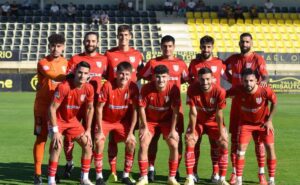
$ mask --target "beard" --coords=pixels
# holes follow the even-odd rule
[[[85,46],[85,51],[88,53],[92,53],[96,51],[97,47],[91,46],[93,47]]]
[[[240,47],[241,53],[245,54],[246,53],[247,53],[252,49],[249,47]]]
[[[202,53],[202,57],[205,59],[207,59],[211,57],[212,55],[212,53]]]

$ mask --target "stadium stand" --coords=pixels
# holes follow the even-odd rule
[[[210,35],[216,38],[216,45],[215,50],[218,52],[239,52],[238,44],[237,46],[239,35],[243,32],[251,32],[254,38],[254,48],[258,51],[288,53],[296,53],[300,51],[299,45],[300,41],[300,13],[291,13],[297,11],[294,9],[286,10],[283,6],[282,12],[272,13],[258,13],[258,18],[251,20],[248,13],[244,13],[245,20],[241,19],[236,19],[218,18],[216,12],[187,12],[186,15],[193,47],[195,51],[199,51],[199,39],[206,34]]]
[[[158,50],[159,46],[160,30],[157,25],[156,13],[153,11],[128,11],[124,12],[116,11],[117,8],[113,6],[108,7],[104,4],[102,7],[105,11],[107,8],[110,19],[110,23],[106,25],[94,26],[89,26],[91,10],[101,8],[102,5],[80,4],[77,7],[78,12],[75,21],[67,17],[56,17],[50,16],[49,9],[51,4],[47,4],[44,13],[38,10],[26,11],[21,11],[19,18],[0,16],[0,41],[3,49],[8,50],[19,47],[22,51],[22,61],[36,61],[47,54],[48,50],[46,46],[47,42],[46,38],[52,33],[56,32],[62,34],[66,37],[66,49],[65,54],[67,58],[77,53],[82,49],[82,42],[81,41],[84,34],[89,31],[94,31],[98,32],[101,38],[101,44],[99,49],[103,54],[106,49],[117,45],[116,36],[116,28],[122,24],[128,24],[132,25],[133,39],[132,46],[142,50]],[[38,5],[34,5],[35,8]],[[62,6],[67,6],[63,4]]]

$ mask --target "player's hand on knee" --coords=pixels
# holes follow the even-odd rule
[[[86,145],[88,145],[92,146],[92,142],[91,135],[90,131],[86,131],[84,132],[84,136],[85,136],[87,140]]]
[[[144,140],[146,138],[150,136],[150,132],[148,128],[149,127],[143,127],[141,128],[140,128],[139,132],[139,136],[140,140]]]
[[[168,139],[173,139],[178,142],[179,140],[179,135],[177,131],[175,130],[171,130],[168,136]]]
[[[274,128],[271,120],[266,121],[262,126],[265,127],[266,131],[267,131],[267,135],[272,134],[274,135]]]
[[[197,138],[195,133],[193,132],[187,132],[185,135],[185,139],[187,143],[189,142],[196,143],[197,142]]]
[[[135,136],[131,133],[129,133],[126,139],[125,143],[132,143],[136,144],[136,140]]]
[[[58,132],[54,133],[53,132],[52,143],[52,148],[56,150],[61,148],[62,146],[62,135]]]

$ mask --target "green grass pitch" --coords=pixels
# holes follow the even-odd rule
[[[33,163],[32,150],[35,137],[33,135],[33,109],[34,93],[1,93],[0,98],[0,184],[32,184],[33,180]],[[278,162],[276,177],[277,185],[300,185],[299,173],[300,169],[300,144],[299,140],[300,130],[299,118],[300,104],[300,95],[290,94],[292,95],[282,94],[278,94],[278,100],[279,104],[277,112],[274,118],[276,147]],[[152,184],[165,184],[167,179],[168,169],[168,150],[164,141],[160,138],[159,150],[156,162],[156,175],[157,183]],[[257,165],[252,141],[246,155],[246,164],[244,172],[244,178],[245,184],[253,185],[258,184],[257,173]],[[211,173],[211,165],[209,157],[209,147],[206,135],[204,138],[201,147],[201,154],[198,172],[202,180],[202,184],[209,184],[209,180]],[[70,180],[62,180],[61,184],[78,184],[80,176],[80,153],[79,146],[75,145],[74,157],[76,168]],[[117,165],[120,175],[123,168],[123,144],[119,144],[118,165]],[[44,177],[44,184],[46,182],[48,154],[48,142],[44,159],[43,171]],[[185,173],[184,162],[183,159],[180,165],[181,183],[183,185]],[[132,174],[134,178],[138,178],[138,163],[135,157],[135,160]],[[107,152],[105,152],[104,167],[104,175],[108,174]],[[61,155],[59,172],[61,175],[65,162],[64,155]],[[225,112],[225,119],[228,127],[229,102]],[[95,177],[95,173],[93,165],[90,174],[90,178],[94,181]],[[227,177],[228,179],[232,169],[229,166]],[[187,122],[187,110],[185,106],[185,117]],[[109,182],[106,184],[114,184]]]

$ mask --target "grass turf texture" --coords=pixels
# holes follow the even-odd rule
[[[0,147],[0,184],[33,184],[33,164],[32,149],[35,138],[33,135],[33,109],[34,93],[1,93],[0,98],[0,128],[1,132],[0,137],[1,144]],[[300,131],[299,117],[300,103],[300,95],[294,95],[278,94],[278,100],[279,104],[277,112],[274,118],[276,150],[278,161],[276,176],[277,185],[300,185],[299,174],[300,159],[299,161],[300,147],[299,137]],[[156,183],[152,184],[165,184],[167,179],[168,171],[168,148],[164,141],[160,138],[159,149],[156,162]],[[209,154],[209,148],[207,136],[204,136],[201,147],[201,154],[198,171],[203,184],[208,184],[212,169]],[[258,184],[257,171],[257,163],[254,151],[253,141],[246,152],[246,164],[244,172],[244,184]],[[61,184],[78,184],[80,176],[80,149],[76,143],[74,153],[75,169],[70,180],[61,179]],[[123,168],[124,154],[124,144],[119,144],[119,150],[117,168],[120,175]],[[43,168],[43,178],[45,185],[46,183],[49,142],[47,142]],[[136,180],[139,176],[138,171],[137,155],[136,154],[132,175]],[[184,158],[180,166],[181,182],[179,183],[183,184],[185,175]],[[104,175],[108,176],[107,147],[106,148],[104,162]],[[62,153],[60,163],[59,174],[62,174],[65,163],[64,155]],[[225,112],[225,120],[228,127],[229,111],[229,102]],[[90,172],[90,178],[95,182],[95,171],[92,163],[92,168]],[[188,110],[185,106],[185,118],[187,123],[187,114]],[[232,168],[229,167],[227,175],[228,180]],[[106,184],[115,184],[109,182]]]

